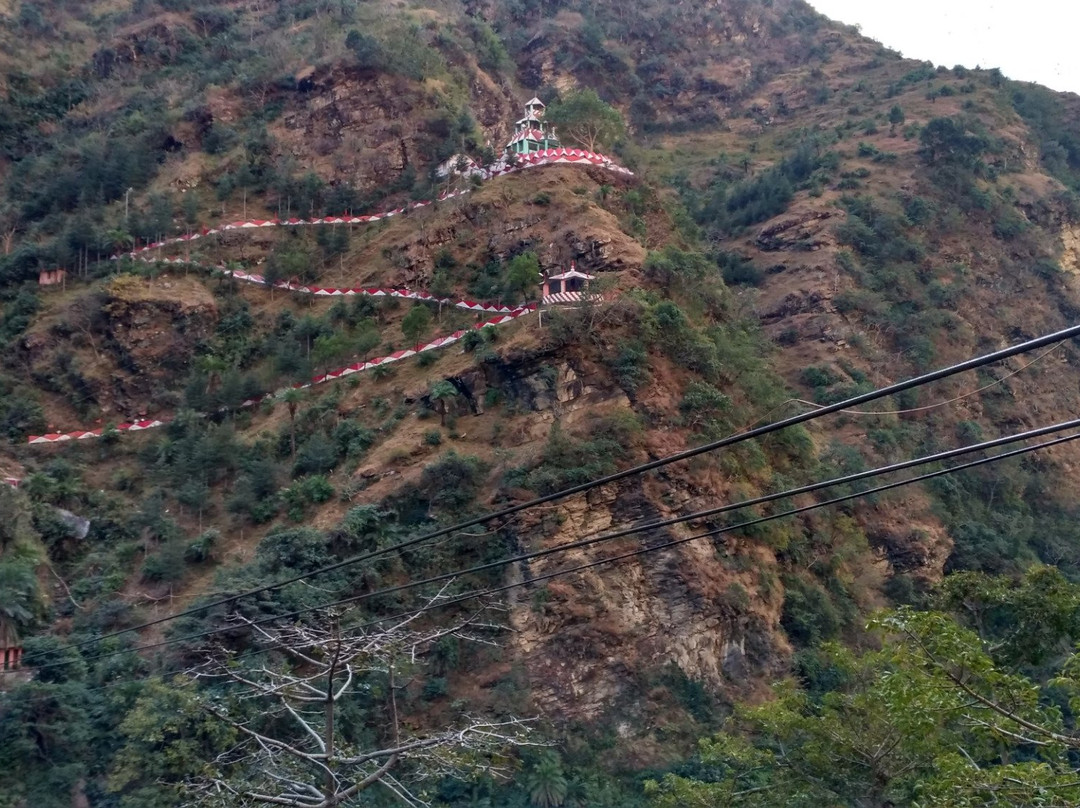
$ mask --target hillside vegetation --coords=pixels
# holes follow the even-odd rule
[[[327,732],[346,750],[376,749],[476,720],[529,724],[542,746],[498,744],[396,761],[395,776],[333,803],[322,771],[306,805],[601,806],[1076,804],[1076,641],[1080,634],[1080,455],[1074,444],[657,550],[657,546],[814,502],[806,495],[457,576],[416,590],[378,590],[1073,418],[1080,354],[1072,341],[424,542],[423,534],[1073,324],[1080,312],[1080,98],[1010,81],[997,71],[907,61],[795,0],[710,1],[495,0],[0,0],[0,478],[0,641],[24,649],[22,670],[0,674],[0,808],[258,805],[237,792],[257,767],[241,754],[246,728],[302,747],[310,735],[227,679],[307,675],[333,689],[334,669],[284,653],[279,632],[316,632],[332,645],[431,602],[491,588],[499,593],[417,616],[409,636],[375,640]],[[569,146],[602,152],[619,166],[551,164],[484,178],[438,167],[493,164],[534,94]],[[536,312],[540,278],[574,267],[596,277],[582,306]],[[217,230],[229,223],[392,212],[377,221]],[[436,301],[381,294],[316,295],[278,286],[425,291]],[[224,598],[218,606],[98,642],[98,638]],[[563,577],[561,569],[647,548],[651,552]],[[28,437],[87,430],[87,440],[29,444]],[[369,552],[379,558],[306,578],[311,571]],[[371,366],[449,335],[447,346]],[[234,594],[296,577],[291,584],[230,601]],[[64,282],[40,287],[40,274],[64,268]]]

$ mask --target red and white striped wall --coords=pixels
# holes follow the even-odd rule
[[[300,226],[348,224],[366,224],[395,216],[413,210],[429,206],[433,201],[420,201],[384,212],[360,216],[344,215],[307,219],[300,218],[238,221],[145,245],[131,251],[112,256],[113,261],[126,256],[134,257],[170,245],[187,243],[226,232],[240,231],[283,226]],[[597,167],[611,172],[633,177],[633,172],[617,164],[604,155],[583,150],[561,148],[541,151],[526,155],[516,155],[517,163],[513,164],[502,161],[477,174],[483,181],[529,169],[550,165],[577,165]],[[441,201],[462,196],[469,193],[468,189],[440,193],[437,199]]]
[[[497,326],[509,323],[536,310],[536,305],[526,305],[509,311],[475,324],[469,329],[460,330],[411,349],[398,351],[386,356],[354,364],[313,377],[310,382],[292,386],[301,389],[337,380],[344,377],[402,360],[421,353],[449,346],[463,338],[468,331],[491,326]],[[27,444],[36,445],[64,443],[102,437],[105,428],[30,436]],[[169,417],[155,420],[144,420],[117,425],[114,430],[121,433],[136,432],[163,426],[170,422]],[[241,406],[248,407],[255,406],[263,400],[280,397],[286,393],[284,389],[269,394],[264,397],[245,401]]]
[[[518,307],[500,303],[440,298],[426,292],[402,288],[353,287],[343,288],[310,286],[287,281],[278,281],[273,284],[273,288],[314,295],[334,297],[352,296],[389,297],[430,302],[478,312],[503,313],[515,311]],[[134,260],[147,263],[192,266],[218,272],[245,282],[261,285],[265,285],[265,277],[261,274],[229,269],[223,265],[208,266],[180,258],[168,258],[156,259],[140,257]]]
[[[124,257],[146,259],[144,254],[167,246],[187,243],[226,232],[247,231],[270,227],[352,224],[367,224],[431,205],[432,201],[420,201],[384,212],[361,216],[332,216],[309,219],[279,219],[239,221],[142,246],[132,251],[111,256],[114,261]],[[275,287],[322,296],[345,296],[354,295],[387,296],[438,302],[473,311],[496,313],[497,317],[475,324],[472,328],[503,325],[536,310],[536,306],[510,307],[501,304],[441,299],[426,293],[406,289],[342,288],[313,287],[279,281]],[[631,177],[634,173],[601,154],[577,149],[558,148],[516,156],[514,164],[503,161],[483,170],[479,176],[485,180],[533,168],[557,164],[592,166]],[[409,350],[395,352],[388,356],[352,365],[314,377],[309,383],[296,386],[306,388],[452,344],[462,338],[468,330],[462,330]],[[101,437],[104,429],[98,429],[30,436],[27,442],[32,445],[63,443]],[[115,426],[115,431],[122,433],[142,431],[166,425],[170,419],[139,420]],[[214,267],[238,279],[254,283],[264,283],[264,276],[223,267]],[[452,199],[469,193],[469,189],[440,193],[438,200]],[[180,264],[189,263],[181,259],[162,259],[162,263]],[[254,406],[259,400],[244,401],[244,406]],[[266,398],[281,396],[285,391],[277,391]]]

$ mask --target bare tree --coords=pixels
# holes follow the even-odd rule
[[[192,673],[199,677],[217,677],[240,686],[240,703],[254,699],[263,704],[253,717],[239,717],[218,703],[205,703],[204,709],[236,730],[241,742],[212,763],[210,773],[192,782],[195,798],[188,805],[212,808],[271,805],[293,808],[334,808],[347,805],[362,791],[377,785],[388,790],[404,804],[416,808],[428,806],[424,788],[446,777],[505,773],[508,748],[531,744],[529,722],[514,718],[497,722],[469,716],[452,728],[418,734],[405,730],[397,709],[402,673],[408,675],[438,641],[447,637],[493,645],[496,626],[471,619],[440,627],[419,628],[417,614],[375,631],[342,629],[335,614],[322,625],[299,625],[272,632],[239,617],[238,628],[246,624],[269,650],[279,650],[290,662],[289,669],[243,668],[228,656],[214,659]],[[373,677],[385,677],[387,718],[375,748],[361,749],[338,724],[343,704],[367,689]]]
[[[13,207],[6,205],[0,208],[0,243],[4,255],[9,255],[12,251],[14,244],[14,239],[19,230],[19,219]]]
[[[8,256],[12,252],[15,236],[18,231],[17,225],[8,223],[0,227],[0,242],[3,246],[3,254]]]
[[[71,303],[63,314],[63,323],[79,335],[91,349],[97,359],[101,358],[98,342],[98,338],[103,336],[109,322],[106,294],[99,292],[92,292],[76,299]]]

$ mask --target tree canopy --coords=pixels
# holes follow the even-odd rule
[[[541,274],[539,261],[535,253],[527,252],[516,256],[507,264],[505,276],[505,285],[507,297],[516,301],[535,299],[538,295]]]
[[[859,652],[829,642],[802,657],[802,684],[791,679],[775,688],[775,699],[759,707],[739,707],[721,735],[701,741],[699,756],[707,776],[687,777],[670,774],[645,786],[656,808],[733,805],[754,806],[973,806],[977,805],[1074,806],[1080,798],[1080,783],[1074,759],[1080,743],[1074,717],[1080,704],[1080,654],[1063,650],[1077,637],[1078,586],[1066,582],[1056,570],[1036,568],[1018,586],[1005,580],[973,575],[944,591],[939,599],[942,607],[960,609],[955,613],[904,608],[881,614],[870,623],[877,648]],[[1035,642],[1027,649],[1019,639],[1025,626],[1034,628]],[[1016,661],[1053,663],[1017,672]]]
[[[547,109],[546,117],[557,129],[558,134],[563,141],[596,152],[613,146],[625,133],[625,124],[619,111],[599,97],[594,89],[570,91]]]

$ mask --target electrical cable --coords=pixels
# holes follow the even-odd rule
[[[1060,432],[1075,427],[1080,428],[1080,418],[990,440],[880,467],[757,497],[627,528],[611,533],[599,533],[584,537],[574,544],[579,546],[596,541],[606,541],[649,530],[662,528],[792,497],[839,485],[952,458],[1017,442]]]
[[[567,551],[657,528],[657,523],[645,525],[515,556],[471,568],[394,586],[279,615],[273,615],[245,624],[251,626],[295,618],[306,613],[345,605],[422,586],[446,581],[460,576]],[[1080,437],[1079,433],[978,460],[860,492],[770,515],[656,546],[650,549],[661,549],[696,539],[736,530],[869,495],[901,486],[1067,442]],[[893,472],[901,468],[938,461],[944,457],[953,457],[987,448],[985,443],[946,452],[845,477],[815,485],[811,490]],[[93,661],[125,653],[148,650],[200,639],[235,630],[233,625],[89,657],[86,661]],[[1080,426],[1080,418],[1068,422],[989,442],[995,446]],[[441,602],[439,608],[490,594],[497,594],[517,584],[477,592]],[[788,498],[807,491],[807,486],[770,496],[774,499]],[[679,521],[704,518],[717,513],[717,508],[706,512],[689,515]],[[727,511],[748,506],[751,501],[725,507]],[[404,615],[392,615],[357,627],[362,627]],[[38,667],[44,668],[65,664],[66,661]],[[567,570],[571,572],[596,565],[591,563],[583,567]],[[636,552],[615,559],[628,558],[641,552]],[[533,578],[521,585],[544,579]]]
[[[148,628],[234,602],[239,599],[274,590],[298,581],[337,570],[418,545],[494,519],[500,519],[537,506],[562,499],[684,460],[819,418],[990,364],[1015,355],[1058,343],[1080,335],[1080,325],[1076,325],[875,390],[855,396],[811,412],[804,413],[736,434],[564,489],[445,527],[369,552],[353,556],[315,570],[239,593],[76,644],[76,648]]]
[[[861,410],[843,410],[841,414],[865,416],[902,415],[931,410],[954,403],[977,394],[984,392],[998,385],[1029,368],[1060,347],[1060,342],[1015,370],[1009,372],[1000,378],[988,384],[957,396],[927,405],[905,409],[885,411]],[[789,404],[796,403],[803,404],[816,410],[820,409],[825,405],[799,398],[789,398],[769,410],[763,415],[744,426],[744,430],[753,426]]]
[[[779,519],[857,499],[964,470],[1076,440],[1080,437],[1078,433],[981,459],[886,484],[855,493],[773,514],[726,527],[713,529],[705,532],[571,567],[534,577],[528,580],[465,594],[433,605],[375,619],[352,626],[356,629],[371,627],[385,621],[423,613],[483,597],[568,574],[666,549],[704,538],[713,537]],[[330,604],[322,608],[331,608],[339,604]]]
[[[666,527],[809,493],[826,488],[905,469],[997,447],[1066,430],[1075,427],[1080,427],[1080,418],[999,438],[926,456],[815,483],[683,515],[627,527],[611,533],[593,533],[563,547],[571,549],[596,542],[612,540],[629,535]],[[445,573],[436,580],[445,580],[455,576],[479,572],[504,563],[528,560],[533,555],[522,555],[453,573]],[[415,584],[404,584],[399,589],[410,589]],[[435,582],[429,579],[423,583]]]
[[[603,533],[543,549],[520,554],[460,570],[444,573],[418,581],[412,581],[368,593],[363,593],[336,603],[340,605],[359,602],[377,596],[383,596],[490,570],[629,536],[715,516],[854,482],[986,450],[1075,428],[1080,428],[1080,418],[1065,422],[909,460],[806,485],[692,513],[624,528],[608,533]],[[277,619],[287,619],[297,615],[287,614]]]
[[[957,396],[930,404],[906,409],[884,411],[862,410],[844,410],[840,413],[846,415],[871,416],[904,415],[928,411],[952,404],[991,389],[1032,366],[1062,346],[1058,343],[1015,370],[1009,372],[1000,378],[988,384]],[[825,405],[799,398],[789,398],[766,411],[763,415],[744,425],[739,431],[745,431],[786,406],[795,403],[802,404],[816,411]],[[701,500],[703,496],[697,496],[688,501]]]
[[[922,406],[905,409],[886,411],[860,410],[844,409],[842,413],[848,415],[868,416],[891,415],[902,415],[931,410],[957,402],[990,389],[1000,384],[1030,367],[1061,346],[1058,344],[1045,351],[1030,362],[990,383],[952,398]],[[801,403],[816,409],[823,406],[814,402],[795,398],[788,401]]]

